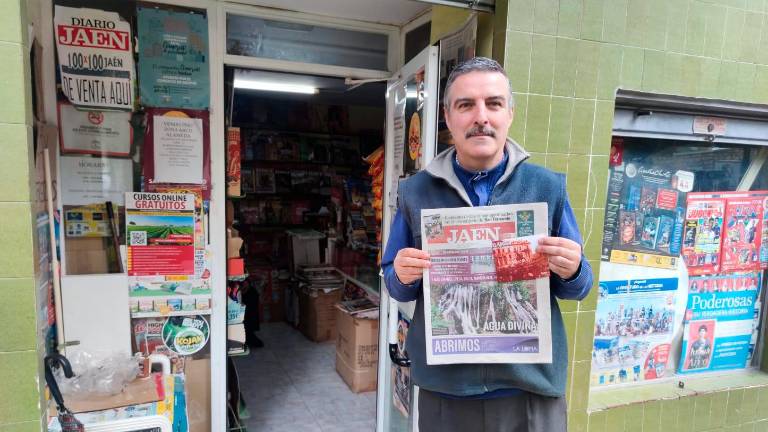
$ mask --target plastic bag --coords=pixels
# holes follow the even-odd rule
[[[99,396],[110,396],[122,392],[126,385],[137,377],[140,370],[138,356],[130,357],[123,353],[107,352],[78,352],[68,358],[75,376],[71,378],[65,378],[62,369],[57,369],[54,373],[56,380],[63,395],[76,397]]]

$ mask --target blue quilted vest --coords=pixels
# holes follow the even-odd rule
[[[428,390],[460,396],[476,395],[500,389],[519,389],[546,396],[564,396],[568,361],[567,339],[561,314],[556,298],[551,293],[552,364],[481,364],[427,365],[424,325],[423,295],[420,291],[405,347],[412,362],[411,371],[413,383]],[[543,202],[547,202],[550,234],[559,231],[559,225],[566,197],[564,176],[524,161],[529,155],[511,139],[507,144],[509,159],[507,169],[496,185],[492,193],[490,205]],[[426,169],[400,183],[398,197],[399,209],[406,218],[412,233],[415,247],[421,249],[420,216],[422,209],[465,207],[473,205],[453,172],[451,163],[456,151],[451,149],[438,155]]]

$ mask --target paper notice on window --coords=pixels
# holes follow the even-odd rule
[[[548,259],[536,252],[539,239],[548,234],[547,203],[533,203],[495,206],[422,210],[422,248],[431,254],[432,267],[423,275],[427,364],[488,363],[551,363],[552,357]]]
[[[111,158],[96,158],[88,156],[60,156],[60,163],[62,187],[62,204],[67,205],[74,205],[103,204],[108,200],[121,207],[124,203],[125,191],[133,191],[133,168],[131,159]]]
[[[201,119],[160,116],[154,116],[153,124],[155,128],[154,135],[154,181],[160,183],[170,183],[203,184],[203,124]]]

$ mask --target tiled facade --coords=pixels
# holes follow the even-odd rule
[[[584,234],[586,255],[597,272],[599,264],[610,142],[616,89],[767,104],[768,100],[768,5],[765,0],[497,0],[493,40],[494,56],[505,65],[516,93],[516,115],[510,135],[533,154],[533,161],[567,174],[569,194]],[[628,403],[608,410],[589,405],[589,383],[596,300],[596,289],[583,302],[561,302],[570,342],[569,431],[757,431],[768,430],[768,388],[748,380],[746,389],[694,392],[643,403]],[[722,382],[717,385],[738,387],[735,383]]]
[[[33,262],[34,222],[31,187],[33,144],[28,40],[25,0],[3,0],[0,18],[0,117],[0,148],[2,152],[0,159],[0,432],[21,432],[41,430],[40,394],[38,381],[39,359],[37,351],[35,269]]]

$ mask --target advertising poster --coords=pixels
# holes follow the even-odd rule
[[[717,273],[720,268],[721,237],[723,229],[723,217],[725,213],[725,199],[714,198],[708,193],[690,193],[687,198],[686,218],[683,239],[683,258],[688,268],[689,275],[700,275]]]
[[[422,223],[423,249],[430,253],[432,265],[424,275],[423,286],[426,323],[427,364],[484,363],[551,363],[551,344],[549,278],[547,263],[536,251],[539,239],[548,232],[546,202],[529,204],[422,210]]]
[[[404,176],[404,165],[405,159],[404,154],[406,146],[405,133],[405,112],[407,99],[406,92],[406,84],[403,82],[396,82],[389,90],[390,94],[394,94],[392,105],[392,121],[393,129],[392,133],[394,138],[392,171],[390,177],[390,184],[387,185],[389,197],[388,199],[390,216],[393,217],[396,211],[398,188],[400,178]]]
[[[729,196],[726,200],[725,229],[722,244],[722,271],[727,272],[757,270],[761,268],[760,249],[761,245],[764,199],[758,196],[740,197]]]
[[[206,315],[211,313],[212,282],[210,269],[211,256],[208,250],[195,250],[195,275],[145,276],[132,276],[128,278],[129,290],[130,311],[132,318],[166,316],[186,316],[200,314]]]
[[[132,110],[134,103],[134,71],[131,27],[129,22],[122,19],[117,13],[87,8],[73,8],[56,5],[54,19],[56,46],[57,50],[62,92],[72,104],[82,108]]]
[[[683,339],[678,373],[684,374],[720,370],[745,368],[751,358],[751,351],[754,347],[752,340],[755,319],[759,312],[755,307],[761,282],[761,276],[759,272],[740,274],[692,277],[689,281],[689,294],[685,315]]]
[[[392,364],[392,371],[393,387],[392,396],[394,405],[401,414],[407,419],[410,414],[412,387],[410,373],[410,368]],[[401,358],[407,358],[407,353],[405,349],[405,342],[410,325],[410,321],[398,310],[397,355]]]
[[[60,156],[59,161],[61,173],[68,173],[61,176],[62,204],[67,205],[78,205],[103,204],[110,200],[113,204],[123,206],[125,201],[125,191],[133,190],[133,163],[132,159],[112,158],[96,158],[88,156]]]
[[[112,231],[105,204],[93,204],[91,205],[71,208],[64,211],[65,227],[65,235],[68,237],[111,237]],[[119,220],[114,221],[119,224]]]
[[[128,276],[181,275],[195,275],[194,261],[195,253],[194,235],[195,229],[195,199],[193,194],[174,194],[130,192],[125,194],[126,206],[126,227]]]
[[[208,30],[207,19],[203,14],[171,11],[154,8],[138,7],[139,60],[140,96],[142,104],[154,107],[169,107],[199,109],[209,108],[209,81]]]
[[[207,346],[210,331],[208,321],[202,316],[199,315],[195,316],[176,316],[168,317],[163,326],[162,335],[165,346],[175,353],[184,356],[192,355],[197,353]]]
[[[205,206],[203,199],[202,186],[191,184],[166,184],[157,183],[150,185],[147,189],[148,192],[180,194],[193,194],[195,198],[195,233],[194,241],[196,250],[204,250],[206,245]]]
[[[79,111],[72,104],[60,103],[58,107],[58,111],[60,130],[61,153],[72,153],[91,154],[107,156],[129,156],[132,140],[132,129],[130,124],[131,112],[109,111]]]
[[[440,39],[439,44],[440,53],[439,84],[439,107],[443,107],[444,96],[444,92],[448,77],[454,68],[460,63],[470,58],[475,57],[478,20],[477,15],[472,15],[467,21],[459,30]],[[437,150],[435,154],[438,154],[453,144],[450,132],[445,122],[443,109],[438,109],[438,119]]]
[[[404,126],[406,131],[404,137],[403,162],[403,174],[408,175],[418,172],[421,168],[421,157],[423,153],[424,145],[423,140],[424,130],[423,126],[424,106],[425,94],[424,70],[422,67],[416,74],[410,77],[406,84],[406,92]]]
[[[655,279],[611,281],[601,281],[599,285],[599,298],[596,314],[594,344],[593,348],[591,386],[602,386],[632,382],[648,381],[662,377],[671,372],[672,365],[668,364],[673,332],[675,309],[675,297],[679,279],[671,278]]]
[[[762,210],[763,214],[762,225],[761,244],[761,248],[760,259],[762,269],[768,269],[768,195],[767,193],[763,200]]]
[[[681,253],[685,214],[686,193],[693,189],[693,173],[685,171],[674,171],[658,166],[649,166],[642,163],[629,161],[622,165],[611,167],[609,181],[606,208],[602,259],[615,263],[636,265],[669,269],[676,267],[678,258]]]
[[[206,111],[157,109],[151,107],[147,110],[147,127],[145,132],[143,154],[143,173],[145,186],[148,191],[154,183],[198,184],[202,186],[203,200],[209,200],[211,187],[209,115]]]

